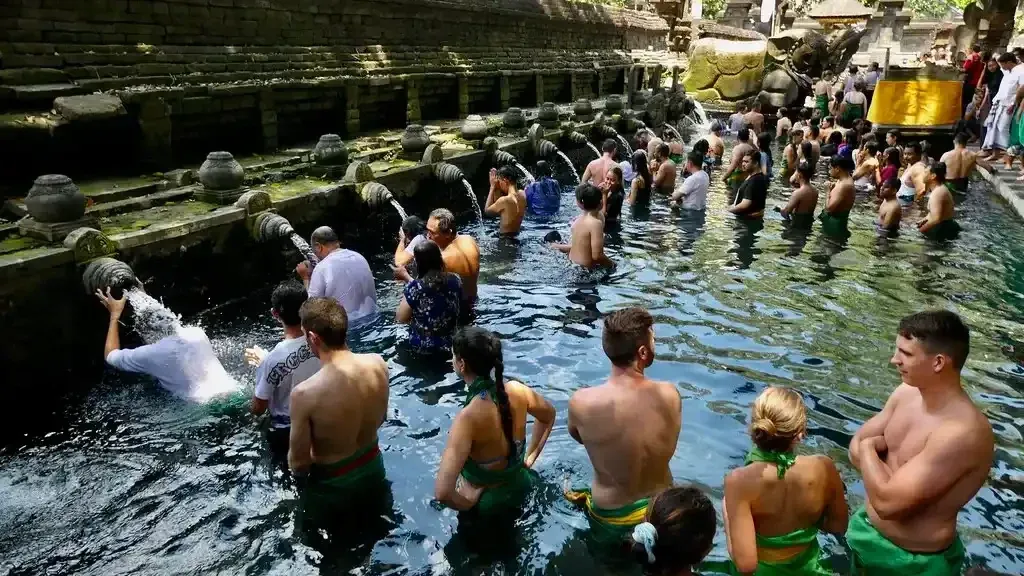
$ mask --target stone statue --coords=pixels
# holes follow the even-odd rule
[[[860,40],[868,31],[861,27],[849,27],[832,33],[827,36],[817,31],[806,29],[795,29],[787,30],[769,38],[766,53],[765,73],[758,99],[762,104],[772,108],[788,106],[799,106],[810,93],[814,78],[821,77],[825,71],[837,73],[846,67],[859,48]]]

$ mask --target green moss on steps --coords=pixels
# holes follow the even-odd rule
[[[14,234],[0,241],[0,254],[9,254],[24,250],[35,248],[45,245],[45,243],[35,239]]]

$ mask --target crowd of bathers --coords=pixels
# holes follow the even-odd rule
[[[718,528],[718,513],[706,492],[692,485],[677,485],[670,465],[683,432],[681,396],[676,384],[649,379],[645,373],[655,360],[655,321],[645,309],[634,307],[613,311],[604,320],[601,345],[611,367],[606,383],[574,391],[565,414],[558,414],[551,402],[524,382],[506,378],[502,343],[497,334],[472,324],[480,265],[479,247],[471,236],[457,233],[454,214],[438,208],[424,221],[414,217],[403,220],[394,257],[395,278],[405,283],[395,321],[409,324],[410,352],[448,358],[465,387],[438,465],[433,492],[436,502],[476,518],[515,518],[541,479],[535,470],[557,419],[564,418],[569,435],[583,446],[594,470],[590,484],[565,489],[565,498],[579,506],[589,522],[588,540],[597,550],[637,560],[649,573],[678,576],[704,565]],[[848,459],[864,478],[865,503],[850,515],[844,483],[832,458],[801,447],[809,428],[803,397],[795,390],[774,386],[763,389],[752,406],[749,423],[751,447],[743,464],[726,475],[721,513],[730,561],[723,571],[746,574],[832,574],[818,542],[819,531],[845,537],[855,574],[958,574],[966,553],[956,531],[957,514],[984,484],[993,458],[992,428],[961,387],[960,374],[969,353],[969,331],[957,314],[928,310],[902,319],[892,361],[902,379],[880,413],[868,420],[849,442]],[[365,257],[344,247],[331,227],[320,227],[311,236],[312,259],[295,267],[300,281],[283,282],[271,293],[271,312],[285,336],[271,351],[250,347],[244,354],[257,371],[251,411],[269,415],[267,439],[299,486],[303,509],[314,517],[350,517],[352,504],[363,503],[388,483],[377,432],[387,419],[390,390],[389,367],[378,354],[352,352],[347,336],[380,314],[373,277]],[[616,217],[623,202],[649,201],[651,190],[666,192],[682,209],[703,209],[711,169],[724,163],[723,125],[719,123],[686,157],[683,185],[676,187],[678,148],[638,134],[638,151],[623,165],[616,161],[616,143],[605,143],[602,157],[589,164],[575,195],[582,215],[572,224],[572,243],[554,245],[583,267],[608,264],[603,247],[605,222]],[[173,329],[157,341],[132,350],[120,349],[117,324],[126,302],[108,290],[97,294],[112,315],[104,357],[117,368],[151,374],[167,386],[197,376],[186,360],[205,339]],[[739,184],[730,211],[740,217],[762,217],[771,170],[770,136],[751,140],[751,126],[763,131],[764,118],[756,107],[737,129],[737,143],[723,177]],[[520,191],[513,170],[492,170],[485,212],[501,219],[501,232],[517,233],[525,214],[551,218],[559,206],[549,168],[541,164],[537,181]],[[829,162],[835,179],[825,210],[831,219],[850,208],[858,174],[878,182],[877,147],[863,123],[846,130]],[[821,147],[817,139],[833,126],[830,116],[787,127],[781,111],[778,132],[789,134],[781,176],[792,170],[797,188],[782,213],[794,219],[816,202],[807,191]],[[921,145],[911,143],[903,153],[910,184],[929,183],[933,198],[944,174],[935,164],[919,175]]]

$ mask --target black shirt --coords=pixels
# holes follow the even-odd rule
[[[997,67],[996,71],[990,71],[986,68],[985,72],[982,78],[982,85],[988,86],[987,87],[990,97],[994,97],[998,90],[1004,73],[1002,69]]]
[[[613,222],[619,220],[625,195],[621,187],[617,187],[619,188],[609,191],[607,200],[605,217],[607,222]]]
[[[762,172],[758,172],[748,178],[739,187],[734,204],[738,204],[748,198],[751,202],[750,207],[742,213],[736,213],[742,215],[763,212],[766,204],[766,200],[769,186],[769,179]]]

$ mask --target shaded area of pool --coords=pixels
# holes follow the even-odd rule
[[[899,317],[926,307],[950,307],[964,316],[973,331],[972,353],[963,376],[968,390],[990,418],[997,435],[997,459],[988,484],[959,517],[971,564],[1007,573],[1024,572],[1024,464],[1020,447],[1024,414],[1024,228],[1007,207],[976,183],[957,208],[964,230],[957,242],[927,243],[912,229],[913,208],[898,239],[877,239],[873,230],[874,203],[861,197],[850,219],[852,236],[844,242],[788,229],[770,208],[763,225],[738,221],[723,212],[728,200],[716,183],[706,214],[678,213],[657,197],[649,209],[625,210],[621,230],[611,233],[607,249],[619,266],[611,273],[579,274],[541,242],[548,229],[566,231],[577,210],[567,187],[560,215],[550,223],[528,223],[517,241],[498,239],[494,221],[485,226],[478,324],[498,332],[505,340],[506,372],[541,390],[558,408],[559,420],[537,468],[542,478],[512,541],[495,536],[494,549],[472,553],[456,530],[457,516],[431,503],[433,479],[449,426],[460,404],[462,387],[446,364],[426,365],[403,353],[404,330],[390,320],[400,295],[383,253],[372,258],[384,318],[352,338],[355,350],[381,352],[391,367],[393,401],[380,439],[394,500],[385,537],[353,552],[347,542],[325,543],[302,533],[294,519],[295,494],[270,465],[258,428],[243,405],[193,406],[174,399],[142,379],[111,374],[93,387],[82,405],[54,407],[66,412],[65,425],[0,459],[0,574],[350,573],[371,574],[600,574],[581,536],[587,521],[560,497],[564,479],[586,480],[591,472],[585,453],[566,433],[567,400],[574,389],[600,383],[610,367],[600,350],[601,317],[610,310],[638,303],[655,314],[658,358],[648,374],[676,383],[684,397],[683,431],[672,467],[676,480],[705,487],[720,506],[724,473],[741,463],[749,442],[744,427],[750,403],[765,384],[791,385],[803,392],[810,409],[809,437],[802,450],[827,453],[838,461],[853,507],[863,501],[863,487],[844,450],[856,427],[880,407],[899,378],[888,362]],[[267,311],[269,291],[264,289],[189,319],[206,327],[227,369],[251,386],[253,371],[242,364],[243,346],[274,344],[279,333]],[[827,538],[825,549],[845,565],[841,545]],[[721,528],[711,558],[727,557]],[[784,190],[776,184],[768,203],[782,203]]]

